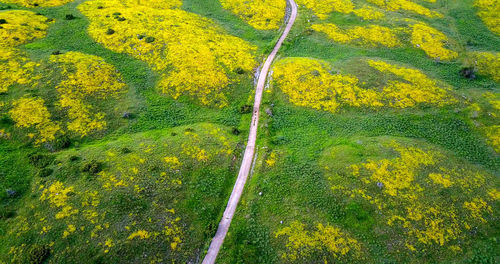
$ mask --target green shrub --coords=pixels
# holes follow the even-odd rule
[[[92,174],[96,174],[102,171],[103,164],[102,163],[95,160],[91,160],[83,165],[82,170],[82,172],[86,172]]]
[[[37,153],[35,153],[28,156],[30,163],[31,164],[36,167],[39,168],[44,168],[51,164],[53,162],[54,158],[53,156]]]
[[[29,262],[32,264],[40,264],[44,262],[50,255],[50,248],[46,245],[38,245],[34,244],[30,249],[28,253]]]
[[[49,168],[42,168],[42,169],[38,171],[38,177],[41,177],[42,178],[50,176],[53,172],[53,169]]]

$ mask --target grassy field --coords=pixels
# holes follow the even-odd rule
[[[0,263],[103,263],[200,263],[213,236],[236,177],[249,126],[255,71],[278,37],[280,29],[260,30],[253,21],[262,17],[280,18],[286,12],[271,14],[247,1],[243,9],[225,9],[218,0],[117,1],[113,0],[40,1],[35,7],[31,1],[0,1],[0,46],[0,213]],[[419,5],[419,11],[393,10],[376,0],[299,0],[299,17],[274,66],[269,86],[264,94],[255,165],[217,263],[498,263],[499,144],[498,140],[500,36],[482,18],[475,0],[392,0]],[[417,25],[424,23],[446,37],[436,42],[436,31],[426,37],[435,44],[416,43]],[[372,26],[385,27],[399,43],[393,47],[384,46],[389,37],[378,37],[379,31],[365,31]],[[363,19],[360,9],[384,15],[378,19]],[[476,78],[466,78],[459,72],[472,68]],[[281,0],[267,0],[269,5],[284,6]],[[452,54],[450,59],[435,54]]]
[[[457,103],[439,107],[428,104],[402,109],[387,107],[375,110],[365,107],[339,107],[335,113],[293,105],[281,87],[285,82],[275,81],[266,96],[264,109],[268,109],[260,133],[260,147],[255,169],[223,248],[220,263],[421,263],[494,263],[498,261],[498,202],[487,193],[498,188],[499,156],[485,138],[483,127],[498,124],[498,114],[485,94],[493,93],[498,95],[498,84],[490,76],[479,74],[473,81],[462,77],[459,72],[468,62],[467,52],[476,51],[498,52],[499,37],[489,30],[477,15],[472,1],[438,1],[432,4],[421,1],[413,1],[445,15],[441,19],[431,19],[405,12],[385,12],[387,19],[379,22],[364,21],[353,15],[333,12],[323,21],[307,8],[299,10],[300,17],[291,36],[280,54],[281,58],[309,58],[327,63],[332,72],[354,75],[362,82],[380,87],[384,78],[362,64],[367,60],[374,59],[418,69],[430,77],[450,85]],[[360,44],[344,44],[331,41],[323,34],[311,30],[311,25],[318,23],[333,23],[341,27],[376,24],[392,27],[397,19],[403,17],[421,20],[438,29],[448,36],[458,55],[457,59],[437,62],[418,49],[409,45],[393,48]],[[415,177],[410,186],[420,185],[424,194],[411,203],[380,193],[389,183],[379,180],[384,174],[388,181],[400,181],[398,166],[391,164],[382,172],[384,162],[403,155],[394,149],[395,145],[437,151],[443,160],[432,164],[420,165],[419,169],[401,177]],[[486,180],[475,191],[460,189],[455,181],[453,187],[439,187],[428,178],[439,167],[454,168],[461,173],[449,176],[452,182],[462,177],[472,180],[476,172],[485,175]],[[350,166],[365,163],[373,160],[381,172],[365,172],[364,176],[371,175],[372,185],[360,187],[364,195],[343,190],[356,190],[351,181],[359,180],[350,173]],[[482,196],[491,208],[479,209],[484,216],[471,230],[463,227],[471,216],[463,207],[464,199],[471,199]],[[305,70],[291,89],[298,88],[302,77],[305,92],[319,83],[311,80],[320,74]],[[455,221],[457,233],[444,238],[443,243],[425,236],[450,228]],[[406,222],[388,225],[391,214],[403,217]],[[339,233],[329,233],[317,225],[337,227]],[[412,217],[407,210],[413,206],[418,207],[419,217]],[[425,213],[430,207],[439,208],[440,215]],[[456,218],[445,217],[447,210],[452,211]],[[386,204],[381,206],[372,200],[376,197]],[[357,244],[344,242],[350,238],[356,240]],[[443,221],[432,228],[432,221]],[[340,249],[350,249],[345,255]],[[333,237],[330,241],[321,235]],[[358,4],[366,1],[351,1]]]
[[[6,92],[0,93],[1,106],[0,173],[0,263],[81,263],[82,258],[94,263],[180,262],[199,261],[212,237],[234,180],[248,125],[249,114],[242,107],[252,102],[253,72],[247,72],[238,76],[238,80],[228,86],[230,104],[223,108],[201,105],[185,95],[177,99],[161,94],[157,87],[160,77],[147,63],[124,53],[113,52],[97,42],[88,34],[89,20],[76,8],[85,1],[74,1],[62,6],[48,7],[21,6],[10,3],[0,3],[1,13],[16,10],[28,10],[50,19],[45,36],[14,46],[28,60],[39,64],[30,74],[43,76],[35,86],[19,83],[11,85]],[[51,122],[62,126],[68,121],[67,109],[59,107],[60,93],[54,89],[67,75],[53,66],[51,59],[69,52],[76,52],[97,56],[116,69],[125,85],[119,95],[102,101],[91,97],[85,99],[92,109],[105,113],[106,127],[82,136],[72,130],[57,134],[54,141],[38,143],[28,137],[28,133],[37,133],[38,124],[26,129],[18,128],[10,112],[12,102],[21,98],[42,98],[51,116]],[[209,18],[223,30],[257,46],[253,55],[258,61],[276,34],[253,29],[223,9],[217,1],[184,1],[183,9]],[[67,197],[62,204],[47,196],[65,192]],[[83,78],[93,78],[90,72],[82,72]],[[12,74],[6,69],[2,69],[2,77]],[[110,176],[107,184],[103,180],[106,175]]]

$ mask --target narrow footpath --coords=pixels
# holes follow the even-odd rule
[[[202,263],[205,264],[214,264],[216,260],[217,256],[226,236],[235,212],[236,208],[241,196],[250,171],[255,150],[260,108],[262,96],[269,70],[272,63],[295,22],[297,15],[297,6],[294,0],[288,0],[289,6],[291,9],[291,15],[285,29],[270,55],[267,58],[261,70],[256,88],[254,105],[252,119],[249,136],[244,155],[237,179],[222,218],[219,224],[218,229],[211,243],[207,253]]]

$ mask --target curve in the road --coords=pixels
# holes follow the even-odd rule
[[[258,124],[261,100],[268,73],[271,65],[283,43],[290,31],[294,23],[297,16],[297,6],[294,0],[288,0],[292,12],[285,29],[270,55],[267,58],[261,70],[256,88],[255,97],[252,120],[250,130],[249,136],[244,155],[237,179],[223,215],[218,227],[216,234],[212,240],[209,249],[202,263],[205,264],[214,264],[227,233],[249,174],[255,149]]]

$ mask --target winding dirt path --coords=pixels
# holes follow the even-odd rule
[[[285,29],[270,55],[267,58],[261,70],[256,88],[255,98],[253,112],[252,121],[248,140],[238,177],[232,191],[222,218],[219,224],[218,229],[211,243],[207,253],[202,263],[205,264],[214,264],[220,249],[226,236],[232,220],[250,171],[255,150],[257,132],[260,108],[262,95],[270,67],[278,52],[296,20],[297,14],[297,6],[294,0],[287,0],[292,12]]]

